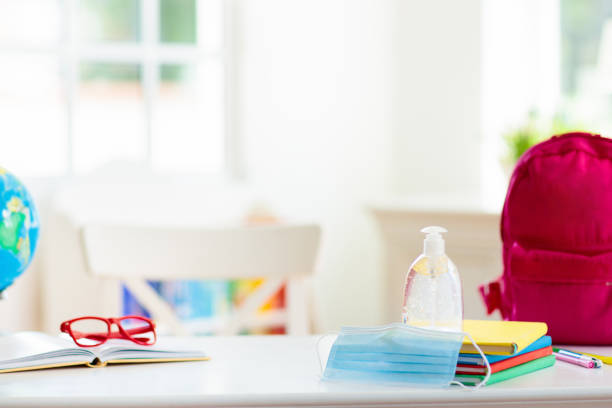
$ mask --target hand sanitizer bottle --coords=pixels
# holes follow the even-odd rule
[[[406,277],[402,313],[403,322],[410,325],[432,329],[462,331],[463,323],[463,307],[461,281],[456,267],[445,253],[445,243],[440,233],[448,232],[443,227],[431,226],[420,230],[427,235],[424,240],[424,252],[412,264]]]

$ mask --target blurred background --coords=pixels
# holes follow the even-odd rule
[[[420,227],[439,222],[450,228],[448,250],[463,277],[466,317],[485,317],[475,286],[501,273],[498,222],[509,175],[517,158],[531,145],[561,131],[582,130],[609,135],[612,128],[612,0],[324,0],[4,0],[0,2],[0,165],[18,176],[33,194],[41,214],[41,239],[33,266],[9,289],[0,304],[0,329],[55,329],[60,320],[105,309],[97,304],[119,295],[124,313],[141,309],[117,283],[107,287],[85,274],[78,246],[78,226],[91,220],[125,224],[216,225],[309,221],[321,225],[324,232],[311,286],[312,312],[311,332],[326,332],[347,325],[372,325],[399,319],[403,274],[421,248]],[[154,285],[187,318],[225,314],[258,280]],[[267,308],[282,307],[282,290],[268,303]],[[258,332],[280,333],[284,328],[272,327]]]

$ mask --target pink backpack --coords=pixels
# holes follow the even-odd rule
[[[554,137],[531,148],[520,158],[512,175],[505,201],[501,220],[504,272],[500,278],[479,288],[490,314],[498,308],[505,320],[536,321],[546,322],[554,342],[558,344],[612,344],[612,140],[587,133],[569,133]]]

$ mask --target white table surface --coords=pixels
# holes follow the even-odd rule
[[[506,406],[566,406],[597,407],[612,406],[612,366],[605,366],[601,369],[588,369],[560,362],[549,368],[474,391],[466,391],[457,387],[445,389],[428,389],[331,383],[320,382],[320,370],[315,349],[317,337],[244,336],[240,337],[211,337],[166,339],[172,346],[205,350],[211,357],[210,361],[200,362],[118,365],[99,368],[78,367],[0,374],[0,406],[41,407],[87,406],[94,407],[123,406],[155,407],[160,406],[236,406],[245,407],[274,406],[357,406],[362,407],[381,406],[390,407],[411,406],[476,406],[481,407]],[[601,353],[612,353],[612,347],[600,349]]]

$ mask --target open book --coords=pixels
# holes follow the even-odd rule
[[[208,360],[209,359],[202,351],[180,351],[164,349],[154,346],[141,346],[125,340],[110,340],[100,346],[88,348],[77,347],[70,338],[55,337],[38,332],[20,332],[15,334],[0,336],[0,373],[79,365],[86,365],[92,367],[97,367],[113,363],[138,363],[184,361]]]

